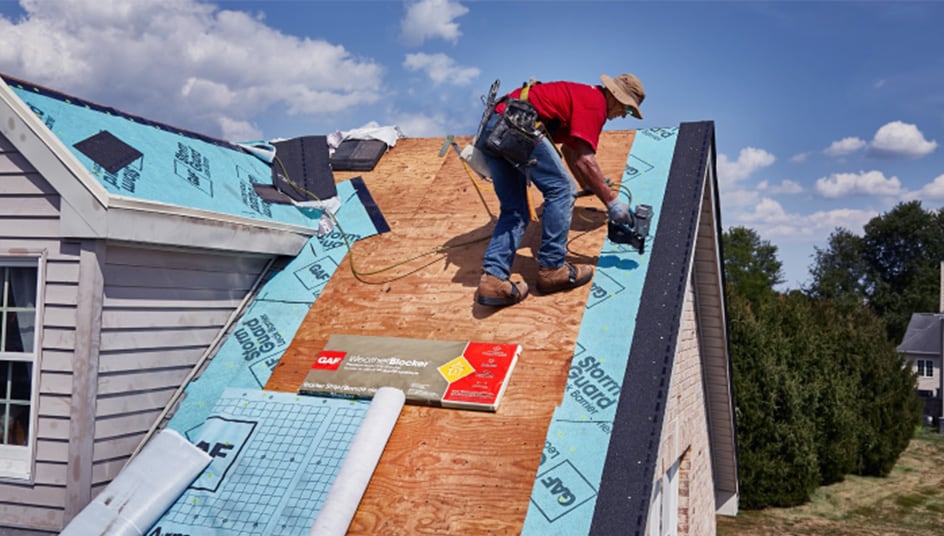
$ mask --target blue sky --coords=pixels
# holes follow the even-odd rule
[[[815,246],[826,247],[828,235],[839,226],[861,235],[864,222],[906,200],[919,199],[927,210],[944,204],[944,30],[944,2],[647,2],[589,1],[512,2],[451,0],[368,1],[29,0],[0,0],[0,72],[157,120],[235,141],[265,139],[348,130],[369,124],[395,125],[412,138],[474,133],[481,112],[480,97],[497,78],[507,90],[530,78],[598,83],[600,74],[635,73],[647,89],[642,122],[628,118],[608,122],[608,130],[674,126],[687,121],[715,121],[723,226],[747,225],[776,246],[788,280],[781,288],[800,288],[807,280]]]

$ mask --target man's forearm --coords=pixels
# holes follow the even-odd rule
[[[562,151],[566,161],[579,185],[583,188],[588,189],[606,205],[616,197],[616,194],[611,190],[607,184],[604,176],[595,156],[592,152],[585,152],[579,153],[565,146]]]

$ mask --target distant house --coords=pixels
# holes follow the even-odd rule
[[[926,424],[938,423],[944,415],[944,406],[942,406],[942,358],[944,351],[944,313],[914,313],[911,318],[901,344],[897,347],[897,351],[910,365],[918,376],[917,391],[924,403],[923,417]]]
[[[569,251],[577,261],[598,264],[594,284],[553,296],[534,295],[512,307],[492,312],[471,304],[496,201],[488,195],[483,209],[456,154],[441,154],[442,139],[405,139],[372,170],[358,172],[394,228],[381,239],[357,242],[344,269],[331,274],[264,388],[295,393],[313,359],[333,333],[438,339],[515,342],[524,348],[499,411],[490,413],[412,406],[404,408],[351,526],[349,534],[715,534],[715,514],[735,515],[738,508],[737,456],[730,358],[728,352],[713,122],[698,122],[670,128],[602,133],[598,156],[604,174],[629,184],[637,202],[654,204],[655,217],[645,254],[614,252],[594,200],[579,199]],[[300,211],[267,203],[251,194],[255,185],[269,181],[270,167],[232,144],[168,127],[6,77],[0,91],[0,268],[2,278],[0,372],[6,380],[0,410],[5,425],[0,444],[0,526],[56,533],[111,481],[154,428],[167,419],[166,410],[220,345],[275,261],[298,256],[317,226]],[[538,237],[532,224],[515,270],[532,279],[538,269],[528,254]],[[419,266],[402,261],[422,251],[438,252]],[[607,404],[587,404],[606,388]]]

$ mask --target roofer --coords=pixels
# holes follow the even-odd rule
[[[639,107],[645,97],[644,87],[633,74],[623,74],[613,78],[602,74],[600,86],[564,81],[529,84],[502,97],[491,111],[487,109],[474,146],[484,155],[500,206],[500,214],[484,256],[483,269],[476,300],[479,304],[490,306],[507,306],[521,301],[529,294],[527,282],[510,280],[512,264],[529,220],[527,189],[528,181],[533,182],[544,197],[541,244],[537,256],[539,267],[536,289],[544,294],[576,288],[589,282],[593,274],[592,266],[572,264],[564,259],[576,195],[576,185],[595,194],[606,207],[610,220],[632,226],[633,216],[627,204],[617,200],[617,194],[609,188],[595,157],[600,134],[606,121],[628,115],[642,119]],[[561,154],[556,150],[555,143],[561,144]]]

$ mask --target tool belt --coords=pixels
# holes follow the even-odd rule
[[[530,166],[535,162],[529,157],[536,146],[541,141],[543,134],[539,127],[537,110],[527,100],[528,85],[521,93],[522,98],[518,99],[508,98],[504,99],[506,107],[503,114],[497,122],[485,141],[485,148],[516,166]]]

